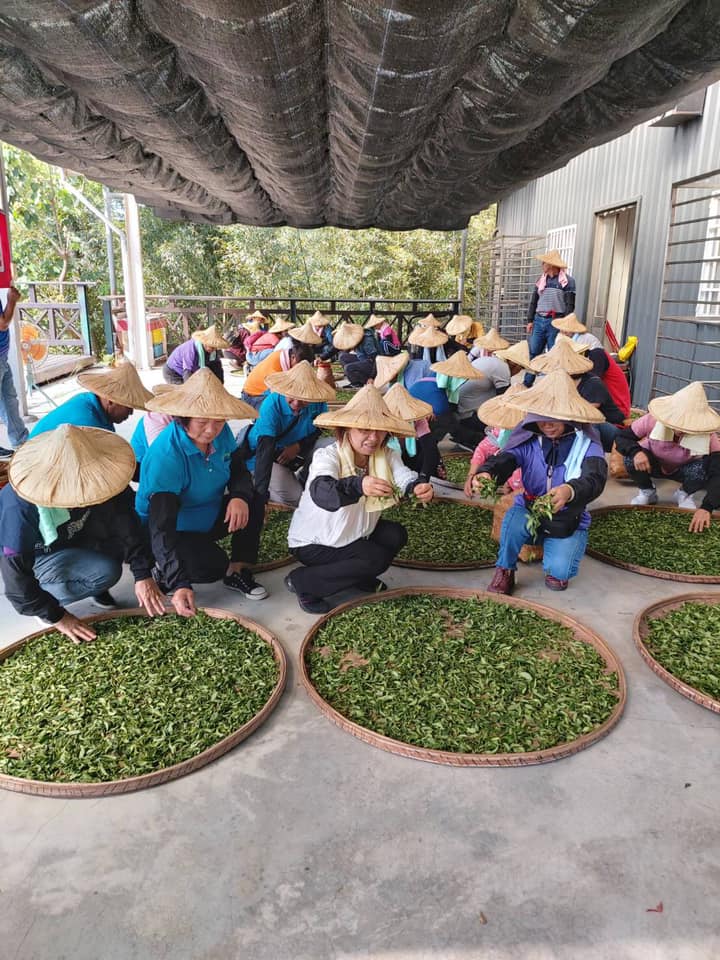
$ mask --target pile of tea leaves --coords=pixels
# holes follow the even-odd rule
[[[692,533],[688,530],[693,511],[680,512],[640,509],[619,509],[593,517],[589,535],[589,548],[609,558],[663,572],[691,575],[720,576],[720,523],[714,518],[709,529],[698,533]]]
[[[260,540],[258,558],[256,566],[277,562],[286,559],[289,564],[293,559],[288,546],[288,532],[293,513],[292,511],[280,510],[271,508],[266,511],[265,520]],[[231,536],[229,535],[218,542],[230,557],[231,546]]]
[[[444,455],[443,461],[446,471],[447,481],[463,487],[470,467],[471,453],[466,454],[448,455]]]
[[[648,620],[648,635],[643,638],[645,646],[656,661],[675,677],[707,696],[720,702],[720,605],[708,603],[689,601],[665,614]]]
[[[424,507],[412,499],[383,512],[383,518],[403,523],[408,532],[408,543],[399,554],[398,558],[407,562],[420,562],[437,564],[440,568],[444,565],[470,564],[479,567],[494,565],[499,545],[491,537],[493,515],[491,510],[479,508],[462,502],[437,500]]]
[[[349,388],[336,388],[336,398],[330,403],[339,404],[346,404],[357,394],[358,390]]]
[[[200,612],[191,619],[169,614],[159,618],[125,617],[96,622],[97,640],[77,645],[55,631],[30,641],[0,664],[0,773],[40,781],[91,783],[121,779],[156,771],[193,757],[222,740],[254,717],[268,700],[280,674],[269,643],[232,619],[217,619]]]
[[[602,656],[591,646],[577,639],[569,628],[529,610],[487,600],[418,595],[365,604],[333,616],[320,627],[306,658],[311,681],[322,697],[344,717],[375,732],[412,745],[448,751],[485,754],[529,752],[564,744],[596,729],[608,719],[618,702],[618,674],[608,672]]]

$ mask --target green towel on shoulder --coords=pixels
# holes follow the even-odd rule
[[[466,382],[466,378],[461,378],[449,376],[445,374],[438,373],[436,376],[436,382],[438,387],[445,390],[450,403],[457,404],[458,400],[459,391],[462,385]]]
[[[37,506],[39,517],[39,528],[42,539],[45,546],[49,546],[57,539],[58,535],[57,531],[59,527],[70,519],[70,513],[68,509],[64,508],[54,508]]]

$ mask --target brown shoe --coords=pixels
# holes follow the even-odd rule
[[[506,568],[496,567],[494,576],[490,583],[486,588],[487,592],[509,595],[513,593],[515,586],[515,572]]]
[[[545,577],[545,584],[548,589],[556,591],[563,591],[567,589],[569,581],[556,578],[548,573]]]

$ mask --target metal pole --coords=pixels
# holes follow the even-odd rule
[[[106,243],[109,277],[110,295],[115,296],[117,293],[117,283],[113,242],[113,234],[109,224],[105,222]],[[105,216],[109,222],[112,218],[110,193],[107,187],[103,185],[103,189],[105,212]]]
[[[16,308],[11,324],[12,333],[8,358],[10,365],[18,399],[19,413],[24,417],[28,417],[28,408],[24,369],[20,344],[19,310]],[[8,244],[11,254],[12,262],[12,241],[10,229],[10,218],[4,160],[4,147],[0,142],[0,202],[6,218],[6,225],[8,236]]]
[[[139,219],[137,203],[133,195],[124,194],[127,247],[127,263],[128,271],[125,276],[125,292],[129,339],[132,350],[132,358],[138,369],[148,369],[152,366],[151,351],[146,328],[145,299]]]
[[[466,227],[461,233],[461,240],[460,259],[457,290],[458,290],[457,298],[459,303],[458,309],[462,312],[463,306],[465,279],[465,273],[468,237],[468,230]]]

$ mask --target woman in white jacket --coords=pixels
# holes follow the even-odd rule
[[[341,591],[354,589],[371,593],[386,589],[378,577],[392,562],[407,540],[406,530],[401,524],[381,519],[382,510],[394,506],[400,498],[413,495],[421,502],[429,502],[433,496],[433,487],[404,465],[399,454],[386,447],[390,434],[409,436],[414,432],[412,425],[391,415],[377,389],[368,384],[343,408],[320,415],[314,421],[317,426],[336,428],[336,443],[316,451],[305,489],[289,529],[289,548],[303,566],[291,572],[285,579],[286,587],[297,595],[302,610],[315,614],[327,612],[331,607],[326,598]]]

